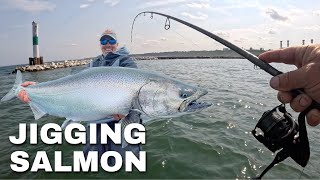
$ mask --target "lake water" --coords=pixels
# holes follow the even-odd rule
[[[46,151],[52,163],[54,158],[54,151],[63,151],[63,164],[71,166],[73,159],[73,151],[82,151],[82,145],[70,145],[66,143],[62,145],[46,145],[42,143],[31,145],[27,143],[20,145],[11,144],[8,137],[12,135],[18,135],[18,123],[37,123],[41,126],[50,122],[61,124],[64,119],[51,116],[45,117],[36,122],[30,108],[16,99],[10,102],[0,104],[0,118],[1,122],[0,131],[0,179],[7,178],[39,178],[50,179],[71,178],[75,179],[84,178],[123,178],[138,179],[145,178],[160,179],[164,178],[169,179],[197,179],[201,178],[214,179],[237,179],[254,177],[262,172],[273,159],[274,155],[251,135],[251,131],[264,111],[271,109],[279,104],[275,91],[270,88],[268,84],[271,76],[261,70],[256,70],[249,61],[242,59],[225,59],[221,60],[197,59],[185,60],[137,61],[139,68],[162,73],[189,83],[198,85],[207,89],[210,93],[202,99],[213,102],[213,106],[199,113],[170,119],[160,119],[146,125],[147,133],[147,142],[142,149],[147,152],[147,172],[143,173],[137,172],[128,173],[121,170],[116,173],[110,173],[103,171],[96,173],[48,173],[41,171],[34,173],[30,172],[20,173],[13,172],[10,168],[11,161],[9,156],[15,151],[22,150],[28,152],[32,163],[36,151]],[[289,158],[272,169],[266,174],[265,178],[289,179],[301,177],[303,179],[320,178],[320,128],[307,126],[311,150],[311,155],[309,163],[304,170],[291,159]],[[85,67],[75,67],[41,72],[23,73],[25,80],[41,82],[55,79],[81,71]],[[8,75],[15,67],[10,67],[0,67],[0,97],[4,96],[11,88],[16,75]],[[272,64],[281,71],[288,71],[294,69],[294,66]],[[298,113],[292,113],[296,118]]]

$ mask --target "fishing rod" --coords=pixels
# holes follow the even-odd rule
[[[261,60],[256,56],[248,51],[239,47],[228,41],[208,31],[190,23],[172,16],[165,14],[152,11],[145,11],[136,15],[136,16],[133,21],[131,31],[131,44],[132,42],[132,37],[134,24],[137,17],[141,15],[142,14],[147,14],[147,13],[151,14],[151,19],[153,18],[153,14],[155,14],[166,17],[166,21],[165,28],[167,31],[170,27],[170,19],[172,19],[194,29],[207,36],[213,39],[231,49],[250,61],[261,69],[273,76],[276,76],[282,74],[282,72],[278,70],[269,64]],[[305,93],[300,89],[295,89],[291,91],[295,96]],[[320,104],[317,102],[313,100],[311,107],[315,108],[320,109]]]
[[[183,24],[196,30],[202,33],[231,49],[250,61],[254,64],[270,74],[270,75],[274,76],[278,75],[282,73],[273,67],[269,64],[262,61],[256,56],[253,54],[241,48],[222,38],[210,32],[192,24],[182,20],[169,15],[164,14],[156,12],[149,11],[145,11],[138,14],[134,19],[134,21],[132,25],[131,34],[131,43],[132,41],[132,34],[134,23],[137,17],[142,14],[151,13],[151,17],[153,18],[152,14],[157,14],[161,16],[167,17],[166,23],[168,23],[170,18],[171,19],[172,19]],[[166,24],[165,28],[167,29],[170,28],[170,24]]]
[[[290,157],[297,163],[303,167],[307,166],[310,156],[310,150],[305,121],[306,114],[313,108],[320,109],[320,104],[314,100],[312,100],[312,104],[298,115],[298,124],[293,118],[290,113],[287,112],[283,104],[278,106],[271,110],[265,112],[259,120],[252,133],[255,138],[266,146],[270,151],[274,152],[279,150],[274,160],[256,179],[261,179],[264,174],[276,164]],[[190,23],[172,16],[166,14],[150,11],[145,11],[136,15],[133,21],[131,31],[131,44],[134,24],[137,18],[142,14],[151,14],[151,20],[154,14],[166,17],[165,28],[166,30],[170,29],[170,19],[177,21],[213,39],[231,49],[250,61],[261,69],[273,76],[277,76],[283,73],[269,64],[261,60],[253,54],[214,34],[208,31]],[[296,96],[305,92],[301,89],[295,89],[291,91],[295,97]]]

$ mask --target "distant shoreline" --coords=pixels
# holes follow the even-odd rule
[[[161,60],[184,59],[245,59],[234,51],[227,48],[222,49],[224,50],[202,51],[186,51],[164,52],[155,53],[135,54],[129,55],[139,61],[140,60]],[[60,68],[65,68],[84,65],[86,65],[95,57],[89,57],[91,58],[86,58],[73,60],[55,61],[50,62],[46,62],[40,65],[33,65],[17,66],[11,73],[15,73],[19,70],[23,72],[27,72],[42,71]],[[254,49],[250,48],[248,51],[253,54],[257,56],[266,50],[260,49]]]
[[[224,48],[223,50],[219,50],[205,51],[204,50],[200,51],[184,51],[164,52],[151,53],[137,54],[132,54],[131,56],[136,58],[140,60],[141,59],[198,59],[243,59],[243,57],[234,51],[229,49],[230,48]],[[246,51],[248,51],[257,56],[263,53],[267,51],[263,49],[255,49],[251,48]]]
[[[190,57],[180,56],[182,57],[178,56],[174,56],[172,57],[168,56],[162,57],[164,56],[156,57],[152,56],[148,57],[144,56],[141,57],[137,56],[138,57],[133,57],[137,60],[164,60],[181,59],[244,59],[244,57],[229,57],[219,56],[215,57],[201,56],[194,56]]]

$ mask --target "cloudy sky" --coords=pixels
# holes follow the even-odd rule
[[[32,56],[32,21],[39,22],[39,35],[40,53],[46,61],[55,61],[59,60],[92,57],[101,53],[99,47],[99,35],[107,28],[112,28],[117,32],[121,47],[125,46],[133,53],[139,53],[169,51],[206,50],[223,49],[222,45],[187,27],[171,20],[171,27],[168,31],[164,29],[166,18],[154,15],[152,20],[149,15],[141,16],[136,20],[133,32],[133,42],[130,41],[131,24],[135,16],[142,11],[155,11],[171,15],[192,23],[216,34],[244,48],[254,48],[275,49],[279,48],[279,42],[290,40],[290,45],[300,45],[303,39],[310,44],[310,39],[314,39],[314,43],[320,43],[320,1],[302,0],[280,0],[274,1],[262,0],[139,0],[7,0],[0,0],[0,66],[28,63],[28,58]]]

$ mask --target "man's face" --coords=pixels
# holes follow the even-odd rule
[[[116,40],[109,36],[103,36],[100,40],[101,49],[104,55],[105,54],[106,54],[110,52],[114,52],[116,51],[118,46],[118,42]]]

